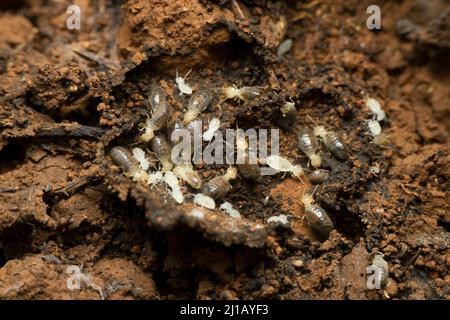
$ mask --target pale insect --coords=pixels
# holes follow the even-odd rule
[[[194,195],[194,198],[193,202],[198,205],[202,207],[204,207],[208,209],[215,209],[216,205],[214,199],[201,193]]]
[[[209,196],[214,199],[219,199],[224,197],[230,191],[232,187],[229,181],[236,178],[237,174],[237,169],[233,167],[228,167],[226,174],[222,176],[218,176],[213,178],[203,185],[202,192],[205,195]]]
[[[374,115],[375,116],[375,120],[380,121],[384,120],[386,117],[385,111],[382,109],[380,104],[379,101],[373,98],[367,98],[366,103],[366,105]]]
[[[211,93],[205,90],[200,90],[192,95],[188,102],[188,107],[183,119],[183,125],[187,125],[193,120],[202,112],[205,110],[211,101],[212,98]]]
[[[148,174],[148,179],[147,184],[151,186],[152,187],[156,186],[159,183],[164,181],[163,173],[160,171],[156,171]]]
[[[286,40],[282,41],[277,50],[277,57],[280,58],[284,56],[291,48],[293,44],[293,40],[291,39],[284,39]]]
[[[192,69],[188,71],[184,77],[180,77],[178,74],[178,72],[176,69],[176,76],[175,81],[177,86],[180,91],[180,95],[186,94],[188,95],[192,94],[193,91],[191,87],[186,83],[186,79],[190,73],[191,73]]]
[[[313,131],[316,136],[321,138],[327,148],[339,159],[343,160],[347,158],[347,152],[346,148],[344,144],[339,137],[334,131],[328,131],[324,126],[320,126],[308,115],[306,116],[316,125]]]
[[[383,287],[384,287],[389,276],[389,266],[387,262],[383,259],[384,255],[381,253],[377,252],[374,257],[372,261],[372,266],[376,269],[375,271],[375,275],[377,278],[377,282]]]
[[[369,132],[366,134],[369,134],[373,136],[377,136],[380,135],[382,130],[380,125],[378,121],[376,120],[367,120],[367,125],[369,129]]]
[[[281,117],[277,118],[276,120],[278,124],[284,128],[284,129],[289,130],[294,127],[297,121],[297,110],[295,106],[295,104],[292,100],[290,101],[286,101],[280,108]]]
[[[224,211],[230,216],[233,218],[237,218],[237,219],[241,218],[241,216],[238,210],[234,209],[231,203],[227,202],[225,202],[220,205],[219,209]]]
[[[214,117],[209,123],[208,128],[203,134],[203,140],[206,141],[211,141],[214,136],[215,132],[220,128],[220,119]]]
[[[184,196],[181,190],[178,179],[174,173],[169,171],[165,173],[164,177],[164,181],[168,184],[171,189],[170,193],[176,202],[180,204],[184,202]]]
[[[141,169],[139,164],[130,152],[123,147],[117,146],[111,149],[109,153],[114,163],[121,167],[124,172],[126,176],[131,177],[135,181],[145,184],[147,183],[148,177],[147,173]]]
[[[306,193],[302,196],[301,201],[303,203],[305,210],[305,216],[309,226],[314,230],[322,237],[328,238],[329,233],[334,227],[333,223],[324,209],[314,203],[313,194]]]
[[[328,180],[330,176],[330,172],[328,170],[320,169],[316,169],[307,174],[308,180],[313,184],[320,184],[327,181]]]
[[[302,178],[305,174],[303,168],[299,165],[292,165],[292,163],[288,160],[287,159],[277,155],[271,155],[266,158],[266,162],[268,166],[275,170],[279,172],[289,172],[302,181],[301,176]]]
[[[261,88],[259,87],[253,86],[246,86],[239,88],[237,86],[233,85],[228,87],[224,88],[223,93],[224,91],[225,100],[228,99],[239,99],[246,102],[254,99],[261,95]]]
[[[200,176],[194,169],[192,164],[190,163],[180,163],[182,164],[177,164],[173,170],[174,173],[181,179],[187,183],[192,187],[196,189],[199,189],[202,185],[202,180]]]
[[[159,86],[154,86],[151,95],[150,99],[150,103],[152,107],[152,115],[146,120],[145,125],[140,129],[145,131],[139,138],[140,142],[141,141],[147,142],[153,139],[155,132],[166,126],[171,114],[171,107],[165,100],[165,93],[163,89]]]
[[[154,85],[151,90],[150,100],[150,104],[152,108],[152,111],[156,110],[161,103],[165,102],[166,98],[166,94],[164,90],[161,86],[157,85]]]
[[[378,145],[384,145],[388,143],[389,141],[389,136],[386,134],[382,133],[382,129],[378,121],[374,120],[367,120],[367,125],[369,129],[369,131],[365,133],[372,136],[373,136],[373,142]]]
[[[169,144],[164,135],[160,134],[157,134],[151,141],[151,146],[152,150],[156,155],[162,166],[162,167],[161,171],[164,172],[169,171],[172,169],[173,165],[170,160],[171,152],[171,148]]]
[[[140,148],[138,147],[136,147],[132,150],[134,158],[138,161],[141,169],[145,171],[147,171],[149,168],[150,163],[149,162],[146,158],[145,152]]]
[[[312,132],[308,129],[303,129],[298,135],[299,146],[300,148],[309,158],[312,166],[316,168],[321,166],[322,162],[320,155],[317,152],[318,144],[317,139],[313,132]]]
[[[267,222],[270,223],[274,223],[283,225],[287,225],[289,223],[288,218],[288,216],[283,214],[279,214],[281,215],[273,216],[267,219]]]

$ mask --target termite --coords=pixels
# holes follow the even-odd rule
[[[178,180],[176,176],[173,172],[169,171],[170,172],[166,172],[164,176],[164,180],[171,189],[170,192],[171,195],[177,203],[182,204],[184,201],[184,196],[181,190]]]
[[[215,209],[215,203],[214,199],[208,196],[201,193],[194,195],[194,199],[193,202],[198,205],[202,207],[204,207],[208,209]]]
[[[140,148],[139,147],[135,147],[132,151],[134,157],[139,163],[141,169],[147,172],[150,166],[155,166],[155,159],[153,158],[152,157],[150,162],[149,159],[146,155],[144,151]]]
[[[317,152],[318,144],[317,139],[313,132],[312,132],[308,129],[302,129],[298,135],[299,146],[300,148],[309,158],[312,166],[316,168],[320,167],[322,163],[320,155]]]
[[[279,118],[275,120],[280,126],[287,130],[291,129],[296,123],[297,119],[297,110],[295,106],[295,104],[292,100],[288,102],[285,102],[280,108],[281,117],[277,117]]]
[[[369,129],[369,131],[365,134],[370,134],[373,138],[373,142],[378,145],[383,145],[388,143],[389,141],[389,136],[386,134],[382,133],[382,130],[380,125],[378,121],[376,120],[367,120],[367,125]]]
[[[183,121],[183,125],[187,125],[193,120],[202,112],[206,109],[211,101],[212,97],[208,91],[204,90],[200,90],[191,96],[188,102],[188,108],[184,116]]]
[[[190,163],[180,163],[182,164],[178,164],[174,167],[173,172],[181,179],[187,183],[192,187],[196,189],[199,189],[202,185],[202,180],[199,174],[194,169],[192,164]]]
[[[236,148],[238,152],[244,155],[244,159],[242,159],[243,163],[237,163],[237,167],[241,176],[245,179],[258,180],[261,178],[259,165],[256,163],[249,163],[249,155],[248,144],[245,137],[240,137],[238,136],[236,140]]]
[[[155,131],[157,131],[166,126],[172,112],[172,109],[165,99],[165,95],[160,92],[156,93],[152,91],[152,95],[155,94],[150,99],[150,103],[152,106],[152,115],[147,119],[143,128],[144,132],[139,139],[145,142],[152,140],[155,135]],[[157,87],[152,90],[160,91],[160,89],[163,90],[161,87]]]
[[[376,99],[372,98],[367,98],[366,103],[366,105],[370,110],[375,117],[376,122],[377,121],[381,121],[385,119],[386,117],[386,115],[384,111],[381,107],[380,103]]]
[[[299,165],[292,165],[292,163],[288,160],[280,156],[276,155],[270,155],[270,156],[266,158],[266,161],[267,165],[278,172],[289,172],[294,176],[298,178],[303,182],[302,178],[305,174],[303,168]]]
[[[232,187],[229,181],[236,178],[237,174],[237,170],[233,167],[229,167],[225,175],[213,178],[203,185],[202,193],[216,200],[224,197],[230,191]]]
[[[251,86],[246,86],[239,88],[237,86],[233,85],[228,87],[224,88],[223,93],[224,91],[225,100],[228,99],[239,99],[245,102],[251,101],[261,95],[261,90],[259,87]]]
[[[135,181],[140,182],[144,184],[147,183],[148,177],[147,173],[141,169],[139,164],[133,156],[130,151],[129,151],[123,147],[117,146],[111,149],[109,153],[114,163],[121,167],[125,174],[130,177]]]
[[[157,134],[151,141],[151,147],[152,151],[156,154],[157,158],[161,164],[162,166],[161,172],[165,172],[169,171],[172,169],[173,165],[171,162],[171,148],[167,140],[164,135],[160,134]]]
[[[327,238],[329,234],[334,227],[333,223],[324,209],[314,203],[313,194],[304,193],[301,199],[305,209],[305,216],[309,226],[314,230],[321,236]]]
[[[328,170],[320,169],[315,169],[307,174],[308,180],[313,184],[320,184],[327,181],[329,179],[330,173]]]
[[[178,72],[176,69],[176,76],[175,81],[177,86],[180,91],[180,95],[186,94],[188,95],[192,94],[193,91],[191,87],[186,83],[186,79],[192,70],[189,70],[184,77],[180,77],[178,74]]]
[[[241,216],[238,210],[234,209],[231,203],[227,202],[223,202],[219,207],[219,209],[224,211],[230,216],[237,219],[241,218]]]
[[[327,148],[339,159],[343,160],[347,158],[347,153],[346,148],[344,144],[339,137],[334,131],[330,131],[326,130],[324,126],[319,126],[308,114],[307,116],[315,125],[313,132],[316,136],[321,138]]]
[[[377,252],[374,257],[372,261],[372,265],[375,269],[376,283],[378,283],[383,287],[384,287],[386,283],[389,276],[389,267],[388,263],[383,259],[384,254]]]
[[[153,85],[151,89],[150,100],[150,104],[152,108],[152,111],[156,110],[160,105],[166,101],[166,94],[164,90],[161,86],[157,85]]]
[[[214,117],[214,118],[211,119],[209,123],[208,128],[203,134],[203,140],[206,141],[211,141],[214,136],[215,132],[220,128],[220,119]]]

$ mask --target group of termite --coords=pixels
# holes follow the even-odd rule
[[[186,129],[192,132],[200,114],[206,110],[212,99],[212,93],[205,89],[193,90],[186,81],[187,74],[184,78],[177,75],[175,81],[179,96],[190,96],[182,119],[172,119],[172,106],[166,100],[166,92],[162,87],[156,84],[152,86],[149,99],[151,110],[150,114],[140,128],[142,132],[136,143],[149,146],[159,163],[159,167],[151,153],[147,153],[139,147],[133,148],[131,152],[122,146],[114,146],[109,153],[114,163],[120,167],[126,175],[136,182],[152,187],[165,183],[167,191],[178,204],[185,203],[185,187],[181,184],[187,184],[198,193],[193,195],[193,204],[212,210],[216,208],[216,201],[222,200],[232,189],[230,181],[237,178],[238,174],[243,178],[258,180],[260,176],[260,164],[265,164],[277,172],[290,173],[302,181],[306,177],[313,184],[317,185],[328,180],[330,171],[321,168],[322,160],[318,150],[320,141],[338,159],[343,160],[347,159],[347,148],[337,133],[317,124],[312,118],[308,116],[315,126],[311,129],[306,128],[298,132],[299,149],[309,158],[309,169],[305,169],[300,165],[293,165],[291,161],[279,155],[271,155],[255,164],[246,163],[228,167],[224,175],[212,177],[209,181],[204,181],[191,162],[175,164],[171,161],[172,140],[168,139],[176,129]],[[305,209],[305,217],[310,227],[322,237],[327,238],[334,225],[327,212],[314,202],[314,193],[304,192],[301,200]],[[222,89],[223,100],[234,99],[249,102],[262,94],[262,87],[246,86],[239,88],[233,85]],[[382,136],[379,121],[384,120],[385,114],[377,100],[370,98],[365,103],[374,115],[373,119],[367,120],[368,133],[374,137],[374,142]],[[208,128],[203,134],[203,141],[211,141],[215,133],[220,127],[220,120],[214,117],[210,120]],[[296,117],[295,103],[291,101],[284,104],[280,109],[283,117]],[[218,207],[234,218],[240,218],[240,213],[230,202],[224,202]],[[245,140],[238,140],[235,146],[248,156],[248,144]],[[281,216],[269,218],[268,222],[275,221],[286,223],[288,221]],[[149,170],[153,166],[155,170]]]

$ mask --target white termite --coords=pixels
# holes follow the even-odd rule
[[[141,169],[139,164],[130,152],[123,147],[117,146],[110,149],[110,155],[112,159],[117,165],[121,167],[124,172],[126,176],[131,177],[134,181],[142,183],[147,183],[148,175],[145,171]]]
[[[288,218],[288,216],[283,214],[281,214],[277,216],[273,216],[267,219],[267,222],[270,223],[275,223],[279,224],[286,225],[289,223]]]
[[[288,160],[287,159],[277,155],[271,155],[266,158],[266,162],[268,166],[275,170],[279,172],[289,172],[300,179],[305,175],[303,168],[299,165],[294,165]]]
[[[376,120],[367,120],[367,125],[369,129],[368,134],[373,135],[371,136],[376,136],[380,135],[382,130],[380,125],[378,121]]]
[[[225,100],[228,99],[239,99],[246,102],[254,99],[261,95],[261,89],[260,87],[252,86],[246,86],[239,88],[237,86],[233,85],[228,87],[224,88],[223,93],[224,91]]]
[[[181,77],[178,75],[178,71],[176,71],[176,76],[175,81],[177,86],[180,91],[180,95],[186,94],[188,95],[192,94],[193,91],[191,87],[186,83],[186,79],[192,70],[189,70],[184,77]]]
[[[198,205],[202,207],[204,207],[208,209],[215,209],[216,206],[215,203],[214,199],[201,193],[194,195],[194,199],[193,202]]]
[[[208,128],[203,134],[203,140],[206,141],[211,141],[214,136],[215,132],[220,128],[220,119],[214,117],[214,118],[210,120],[208,127]]]
[[[384,120],[386,117],[385,111],[382,109],[380,104],[379,101],[373,98],[367,98],[366,103],[366,105],[374,115],[375,116],[375,120],[380,121]]]
[[[192,187],[196,189],[199,189],[202,185],[202,180],[199,174],[194,169],[193,165],[190,163],[182,163],[177,165],[176,165],[173,170],[174,173],[181,179],[187,183]]]
[[[141,169],[145,171],[148,171],[150,163],[146,157],[145,153],[141,148],[137,147],[134,147],[132,151],[134,157],[139,163]]]
[[[170,171],[166,172],[164,176],[164,180],[170,188],[171,189],[170,193],[176,202],[180,204],[184,202],[184,196],[181,190],[177,176],[172,172]]]
[[[234,209],[231,203],[227,202],[225,202],[220,205],[219,209],[224,211],[230,216],[237,219],[241,218],[241,216],[238,210]]]
[[[162,172],[160,171],[154,171],[156,172],[149,173],[148,176],[147,184],[152,187],[157,185],[157,184],[162,182],[164,181],[164,177]]]
[[[293,43],[293,40],[291,39],[285,39],[285,40],[281,42],[282,43],[278,46],[277,53],[277,57],[280,58],[284,56],[292,47]]]

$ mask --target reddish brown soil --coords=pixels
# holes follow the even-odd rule
[[[102,291],[106,299],[401,299],[450,299],[450,157],[449,152],[450,106],[450,6],[446,0],[374,1],[249,1],[163,0],[95,1],[81,0],[82,30],[66,30],[66,10],[71,1],[3,1],[0,5],[0,299],[102,299],[98,291],[86,285],[79,290],[67,289],[67,266],[78,265]],[[331,178],[315,191],[316,202],[328,211],[336,227],[325,242],[317,237],[306,223],[300,199],[308,185],[288,176],[267,176],[256,182],[240,179],[232,182],[233,190],[224,198],[238,208],[243,218],[237,221],[218,211],[205,211],[202,220],[191,214],[194,204],[176,205],[163,188],[151,190],[128,179],[106,154],[115,145],[131,147],[139,134],[139,126],[146,118],[150,85],[157,82],[164,87],[178,117],[185,109],[186,102],[178,97],[174,88],[175,72],[183,74],[192,69],[189,79],[195,90],[204,86],[214,92],[213,104],[200,118],[219,116],[227,128],[279,128],[279,107],[291,96],[298,109],[297,123],[281,133],[281,154],[305,166],[307,161],[298,148],[296,132],[310,123],[306,114],[339,133],[348,147],[349,158],[340,162],[322,149],[325,167],[331,169]],[[364,101],[368,95],[378,99],[388,115],[382,125],[390,140],[385,147],[373,144],[364,121],[370,117]],[[374,252],[382,252],[390,267],[390,278],[384,291],[366,289],[366,269]],[[230,84],[262,86],[264,95],[248,103],[221,102],[220,89]],[[382,13],[382,31],[366,29],[367,5],[379,3]],[[285,37],[295,40],[291,51],[281,58],[276,57],[276,48]],[[226,166],[196,166],[203,178],[225,172]],[[289,226],[267,225],[267,218],[280,214],[291,215]],[[380,168],[379,174],[370,170],[374,165]]]

